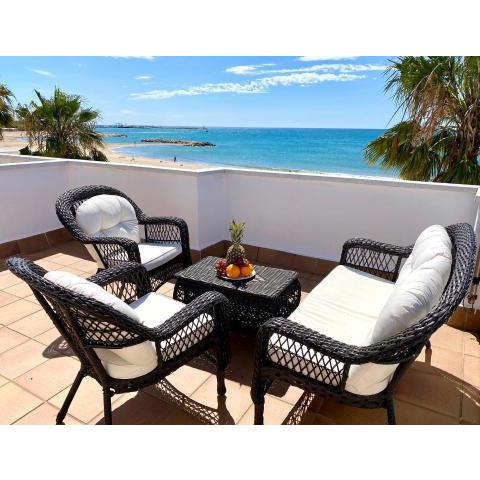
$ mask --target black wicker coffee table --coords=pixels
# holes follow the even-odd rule
[[[256,330],[263,322],[273,317],[288,317],[299,304],[301,293],[300,283],[296,272],[287,270],[261,266],[255,266],[256,275],[253,279],[235,282],[217,278],[214,266],[218,257],[206,257],[195,264],[176,274],[176,283],[174,291],[174,298],[187,304],[198,296],[207,291],[219,291],[229,299],[231,307],[231,319],[234,327],[246,330]]]

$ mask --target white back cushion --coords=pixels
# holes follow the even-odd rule
[[[46,273],[44,278],[51,282],[56,284],[76,293],[78,293],[107,305],[116,310],[128,316],[134,320],[139,322],[141,317],[127,304],[112,294],[108,292],[98,285],[83,278],[68,272],[56,271],[51,271]]]
[[[452,246],[450,238],[445,229],[439,225],[434,225],[424,230],[417,239],[412,252],[400,272],[399,277],[389,298],[383,308],[373,329],[370,343],[375,343],[386,339],[402,331],[418,322],[432,310],[438,302],[449,279],[452,263]]]
[[[140,238],[138,221],[133,206],[124,198],[120,196],[103,194],[92,197],[80,205],[76,213],[76,218],[80,227],[86,234],[104,237],[121,237],[130,239],[138,243],[140,242]]]

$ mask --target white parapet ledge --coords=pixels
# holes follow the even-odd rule
[[[59,164],[86,165],[102,169],[114,167],[118,169],[127,171],[138,170],[162,171],[178,175],[199,176],[225,174],[237,174],[249,176],[278,178],[330,182],[353,183],[383,187],[420,188],[425,189],[445,191],[445,190],[470,191],[475,194],[476,201],[480,201],[480,186],[476,185],[451,184],[447,183],[412,181],[394,178],[356,175],[337,173],[321,173],[297,171],[290,171],[267,169],[260,169],[233,167],[210,167],[198,169],[178,168],[160,165],[158,166],[125,163],[121,162],[101,162],[85,160],[63,159],[48,157],[25,156],[0,153],[0,161],[6,157],[23,158],[27,161],[22,162],[0,163],[0,168],[13,168]]]

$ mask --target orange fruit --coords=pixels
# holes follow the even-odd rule
[[[253,272],[253,265],[249,264],[242,266],[240,270],[241,270],[241,275],[245,277],[251,276]]]
[[[226,269],[226,273],[227,277],[232,278],[234,279],[239,277],[241,272],[239,267],[233,264],[229,264]]]

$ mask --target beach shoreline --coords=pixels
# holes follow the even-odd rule
[[[138,165],[159,166],[182,169],[198,170],[213,166],[209,164],[193,162],[178,161],[174,162],[172,158],[168,159],[166,158],[162,159],[139,156],[133,156],[122,153],[118,149],[127,147],[129,144],[119,143],[109,143],[102,149],[110,162]],[[0,153],[18,154],[20,149],[28,145],[28,141],[23,131],[19,131],[3,130],[3,140],[0,140]]]

